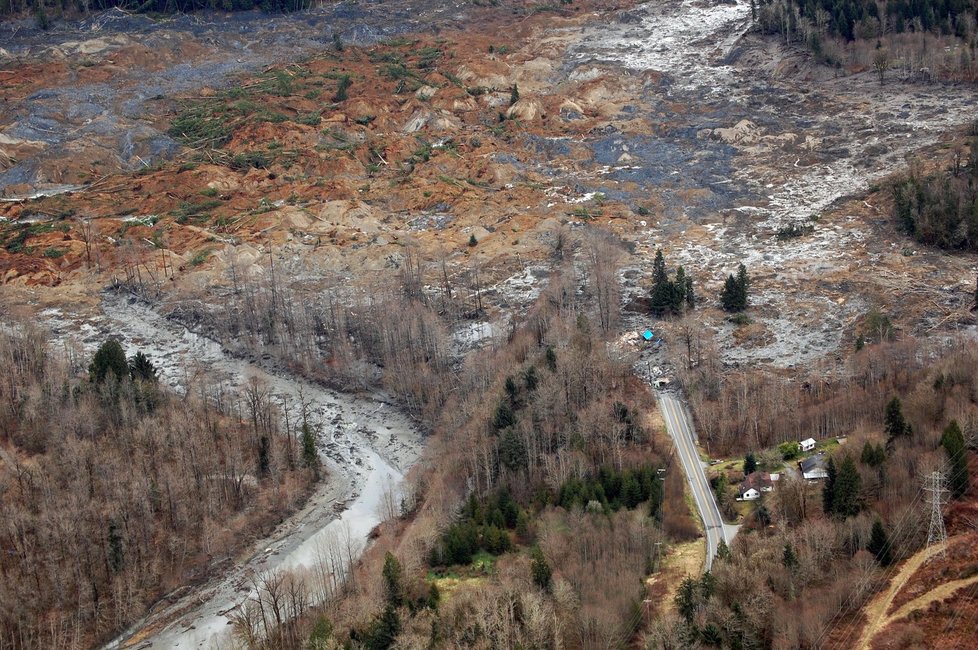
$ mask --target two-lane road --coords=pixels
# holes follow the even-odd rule
[[[736,527],[729,527],[733,530],[729,535],[720,514],[715,498],[705,474],[704,467],[697,452],[691,417],[684,405],[679,399],[665,392],[656,392],[667,430],[673,440],[691,489],[692,494],[704,525],[707,548],[705,570],[709,570],[722,538],[728,545],[736,531]]]

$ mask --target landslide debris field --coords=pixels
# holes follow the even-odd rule
[[[794,367],[834,356],[852,343],[867,313],[878,308],[907,333],[974,328],[967,308],[974,281],[975,256],[950,256],[918,247],[894,226],[884,181],[918,154],[932,167],[949,164],[957,128],[973,121],[978,93],[973,87],[879,81],[871,70],[819,68],[802,52],[750,33],[750,3],[574,3],[572,8],[540,11],[520,2],[495,7],[403,2],[347,5],[289,17],[179,18],[158,23],[113,13],[28,48],[31,36],[15,36],[0,71],[5,110],[0,132],[5,240],[0,262],[3,282],[23,287],[88,283],[96,269],[144,269],[139,279],[170,294],[228,283],[229,271],[258,274],[271,260],[298,282],[359,280],[418,255],[431,276],[482,269],[482,298],[501,321],[538,291],[564,227],[572,234],[593,223],[617,232],[632,253],[622,279],[632,299],[648,289],[653,250],[661,246],[670,265],[682,263],[696,280],[702,320],[715,330],[724,360]],[[727,323],[715,305],[722,279],[743,260],[754,278],[750,324]],[[71,193],[25,201],[50,184]],[[89,49],[82,59],[57,54]],[[648,322],[636,312],[628,326]]]

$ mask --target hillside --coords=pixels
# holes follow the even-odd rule
[[[974,6],[940,4],[942,17],[924,25],[927,7],[907,6],[902,29],[877,27],[888,66],[874,62],[869,30],[874,8],[783,3],[524,1],[446,3],[388,0],[332,3],[280,15],[224,6],[190,14],[151,13],[157,5],[89,8],[44,28],[25,18],[0,25],[0,278],[7,356],[23,366],[18,342],[48,332],[50,347],[5,386],[13,411],[0,435],[0,490],[5,506],[31,510],[25,466],[52,483],[52,513],[80,484],[58,476],[67,449],[149,427],[164,437],[181,417],[187,441],[207,441],[207,469],[179,446],[164,471],[193,478],[196,491],[180,497],[207,509],[202,543],[177,559],[173,548],[191,528],[146,505],[141,529],[119,525],[133,507],[115,486],[96,495],[88,535],[104,569],[74,611],[52,596],[56,582],[32,583],[24,530],[47,546],[46,572],[62,566],[70,533],[34,511],[0,533],[18,560],[0,609],[0,647],[167,647],[173,643],[251,647],[826,647],[911,647],[922,630],[958,636],[973,605],[968,547],[975,488],[959,485],[946,514],[951,543],[948,559],[930,558],[921,511],[923,478],[943,464],[972,465],[978,409],[975,218],[974,87],[958,48],[972,52]],[[54,426],[45,445],[32,442],[48,417],[77,420],[49,407],[51,391],[83,396],[57,409],[107,409],[86,370],[98,347],[115,337],[129,357],[142,350],[159,372],[166,414],[141,414],[138,395],[120,420],[101,414],[94,432]],[[649,382],[656,379],[691,408],[690,454],[708,462],[703,483],[731,528],[730,545],[703,576],[700,507]],[[792,474],[795,458],[782,447],[810,436],[855,487],[838,499]],[[761,471],[788,472],[776,491],[752,505],[734,501],[748,454]],[[202,487],[231,466],[251,505]],[[151,541],[168,549],[130,574],[115,563]],[[141,459],[161,443],[151,436],[133,450],[108,450],[116,476],[126,452]],[[949,47],[947,65],[916,58],[917,47]],[[909,428],[891,431],[894,397]],[[886,562],[871,538],[888,535]],[[962,431],[960,443],[946,439],[953,421]],[[155,503],[158,477],[140,501]]]

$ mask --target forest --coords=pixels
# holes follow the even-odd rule
[[[0,363],[5,370],[0,385],[0,440],[7,451],[0,451],[0,599],[0,648],[79,648],[95,646],[137,619],[168,590],[200,581],[227,564],[249,541],[267,534],[304,499],[315,476],[301,464],[298,446],[281,434],[268,395],[259,390],[249,412],[224,412],[213,403],[174,394],[158,382],[154,368],[140,351],[127,360],[121,346],[110,338],[91,360],[49,346],[46,333],[6,313],[0,336]]]
[[[847,72],[874,70],[882,86],[888,78],[929,83],[936,81],[974,81],[978,66],[976,62],[976,29],[978,9],[972,0],[926,0],[878,2],[871,0],[762,0],[752,3],[752,17],[756,29],[762,34],[777,35],[787,44],[797,44],[809,49],[819,62]]]

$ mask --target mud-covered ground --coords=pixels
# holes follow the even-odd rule
[[[344,45],[363,46],[406,32],[426,32],[464,21],[472,7],[470,3],[423,0],[396,0],[389,2],[337,2],[298,14],[270,15],[256,11],[225,14],[212,12],[156,18],[115,9],[81,21],[56,21],[51,29],[43,32],[30,20],[0,23],[0,165],[0,196],[19,197],[53,186],[89,181],[121,169],[138,169],[172,158],[179,149],[160,120],[174,98],[225,85],[236,74],[259,70],[273,64],[298,60],[308,54],[334,47],[334,33]]]

